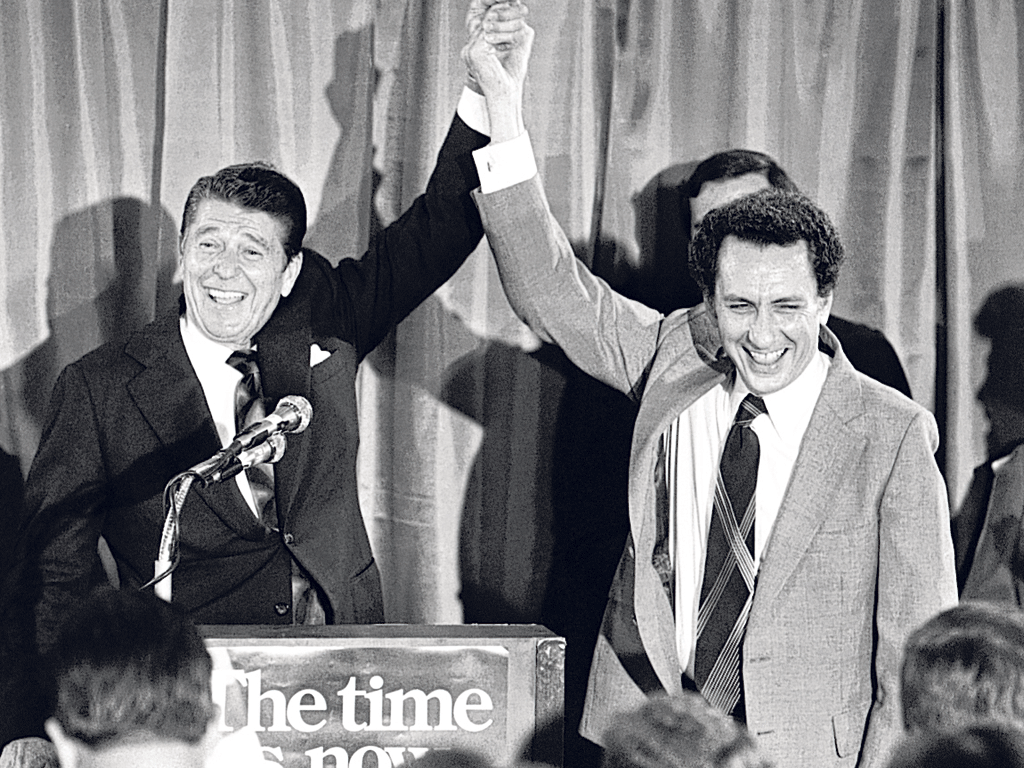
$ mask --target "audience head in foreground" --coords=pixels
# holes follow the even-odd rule
[[[978,602],[965,602],[939,614],[914,631],[907,640],[901,676],[901,696],[905,728],[912,732],[921,731],[933,732],[980,723],[1000,723],[1024,727],[1024,617],[1017,609]]]
[[[772,768],[772,763],[763,755],[751,734],[741,723],[709,705],[701,695],[685,690],[681,696],[664,696],[652,698],[636,710],[622,717],[606,733],[602,768]]]
[[[212,663],[199,634],[181,610],[151,595],[132,591],[105,590],[95,594],[69,615],[48,658],[52,704],[46,730],[57,750],[63,768],[84,768],[91,766],[203,764],[216,740],[215,715],[210,686]]]
[[[898,746],[888,764],[888,768],[1024,768],[1024,734],[1018,728],[992,724],[971,726],[939,733],[917,733]]]

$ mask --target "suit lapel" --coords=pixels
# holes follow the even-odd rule
[[[630,477],[636,479],[643,478],[637,488],[644,493],[657,494],[656,471],[661,436],[678,416],[715,385],[725,380],[734,370],[732,363],[717,344],[717,339],[709,336],[713,328],[710,316],[701,308],[692,310],[688,321],[667,331],[644,395],[634,428]],[[649,502],[642,499],[630,505],[631,529],[634,533],[639,558],[655,552],[663,545],[668,532],[667,505],[656,498]],[[654,516],[643,514],[652,504],[656,511]],[[666,322],[670,322],[677,316],[673,315]]]
[[[668,326],[643,397],[635,428],[632,454],[630,511],[637,563],[644,565],[636,570],[634,594],[634,613],[639,633],[654,669],[668,692],[679,688],[679,665],[675,648],[675,626],[673,609],[656,567],[650,567],[654,555],[666,546],[668,505],[655,497],[659,490],[654,478],[660,437],[670,424],[698,398],[732,374],[734,367],[722,351],[717,338],[717,327],[704,307],[691,309],[685,321],[679,324],[680,315],[674,314],[664,321]],[[654,515],[645,515],[643,510],[654,509]]]
[[[758,615],[770,606],[808,548],[813,537],[830,513],[841,484],[835,478],[845,476],[864,449],[867,437],[853,425],[863,415],[864,407],[860,384],[851,365],[827,331],[822,331],[822,339],[836,353],[800,447],[795,466],[768,543],[762,557],[750,622],[756,623]]]
[[[645,469],[644,477],[650,477],[657,452],[657,441],[676,418],[716,384],[732,374],[735,369],[718,342],[717,329],[709,312],[702,306],[689,310],[686,322],[678,323],[681,314],[673,314],[664,322],[672,327],[667,331],[656,359],[656,365],[646,386],[634,430],[634,439],[641,442],[634,445],[635,455],[646,459],[651,465]],[[680,350],[673,354],[672,348]]]
[[[125,350],[145,367],[128,385],[128,389],[139,410],[164,446],[167,466],[187,468],[212,456],[221,446],[204,394],[186,353],[180,334],[177,315],[172,315],[153,323],[131,338]],[[246,538],[263,534],[235,482],[221,482],[202,489],[193,485],[191,493],[197,495],[225,524]],[[197,425],[196,413],[202,415]]]
[[[304,292],[300,295],[294,293],[291,297],[281,301],[271,318],[257,336],[257,357],[262,377],[264,394],[272,408],[283,396],[296,395],[309,399],[311,386],[310,348],[312,339],[309,324],[310,311],[308,298]],[[287,446],[283,457],[274,467],[276,498],[279,524],[284,527],[299,488],[299,480],[308,461],[308,436],[302,432],[286,435]]]

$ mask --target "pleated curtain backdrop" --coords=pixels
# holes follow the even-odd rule
[[[944,388],[948,417],[945,432],[949,468],[954,470],[958,489],[965,489],[972,466],[984,456],[987,420],[975,397],[988,380],[1019,403],[1024,397],[1024,139],[1024,4],[994,0],[948,3],[945,28],[945,66],[942,72],[945,95],[942,204],[945,278],[940,284],[945,312],[943,330],[948,364]],[[975,327],[982,310],[987,308],[1001,328],[992,342],[978,333]]]
[[[538,34],[527,89],[527,122],[555,214],[584,258],[611,281],[656,305],[672,305],[682,291],[684,255],[672,247],[681,224],[674,187],[694,162],[715,151],[740,146],[770,152],[834,218],[850,252],[835,302],[835,314],[883,329],[903,359],[916,400],[935,412],[943,428],[942,460],[955,506],[984,450],[985,421],[974,395],[984,375],[986,347],[972,326],[985,297],[1004,283],[1022,282],[1020,10],[1014,0],[755,0],[536,0],[529,17]],[[184,197],[195,178],[238,160],[267,159],[296,180],[305,192],[312,222],[307,244],[333,260],[359,256],[373,232],[393,220],[424,187],[462,87],[465,0],[166,0],[83,3],[0,0],[0,426],[6,512],[16,507],[19,481],[35,452],[50,389],[61,367],[106,340],[118,340],[175,302],[176,239]],[[560,457],[554,447],[569,367],[557,351],[543,346],[511,314],[484,244],[452,279],[422,306],[365,362],[357,384],[362,430],[359,494],[384,577],[389,621],[538,621],[553,547],[552,472]]]

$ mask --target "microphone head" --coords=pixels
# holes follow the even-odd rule
[[[278,402],[277,410],[284,408],[290,409],[293,415],[289,416],[286,423],[282,424],[281,432],[292,433],[300,433],[308,427],[312,417],[312,406],[306,398],[298,395],[287,395]]]

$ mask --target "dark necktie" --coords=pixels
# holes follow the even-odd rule
[[[740,671],[740,648],[752,602],[755,573],[753,559],[755,503],[755,492],[760,451],[757,437],[750,425],[757,416],[766,412],[763,399],[748,394],[741,404],[726,441],[718,472],[698,614],[694,680],[703,695],[714,707],[743,719],[745,711]]]
[[[242,374],[242,379],[236,384],[234,403],[235,407],[236,433],[240,431],[250,424],[265,417],[265,407],[263,402],[259,370],[255,351],[234,351],[226,362]],[[272,464],[260,464],[246,469],[246,476],[250,485],[260,520],[269,530],[277,527],[276,505],[274,491],[274,482]]]
[[[254,351],[236,352],[230,354],[227,363],[242,373],[242,378],[236,386],[235,395],[236,430],[240,431],[246,426],[265,417],[266,409],[263,402],[259,371]],[[326,623],[325,613],[316,590],[308,576],[295,560],[291,558],[292,617],[295,624],[322,625]],[[265,463],[248,468],[246,473],[262,523],[266,529],[277,531],[279,526],[276,509],[273,464]],[[282,608],[287,611],[287,605]]]

